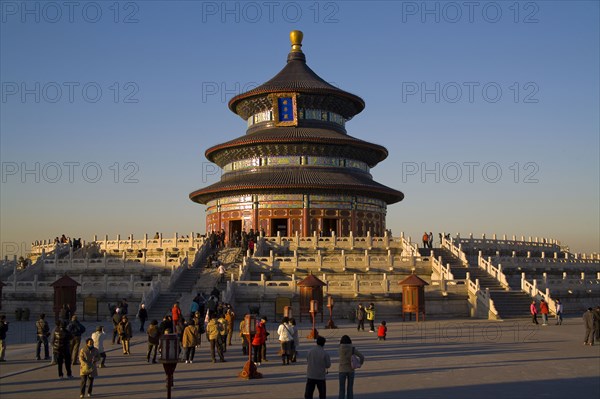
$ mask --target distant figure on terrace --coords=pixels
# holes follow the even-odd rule
[[[154,236],[155,241],[156,240],[160,239],[160,235],[159,232],[156,232]]]
[[[428,242],[429,248],[433,248],[433,234],[431,231],[428,236]]]
[[[423,248],[428,248],[429,240],[429,236],[427,232],[424,232],[423,237],[422,235]]]

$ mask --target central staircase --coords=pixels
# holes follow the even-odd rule
[[[504,319],[530,317],[529,308],[532,298],[528,295],[520,290],[520,287],[510,287],[510,289],[505,289],[495,278],[491,276],[484,270],[477,266],[477,258],[469,257],[469,266],[465,267],[459,259],[447,249],[443,248],[437,248],[433,250],[435,257],[442,257],[442,264],[449,264],[452,273],[455,279],[466,279],[467,272],[469,273],[471,282],[475,282],[478,278],[481,290],[489,289],[490,295],[495,307],[498,312],[499,318]]]

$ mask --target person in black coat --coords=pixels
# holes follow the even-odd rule
[[[138,312],[138,317],[140,321],[140,327],[139,332],[144,332],[145,330],[144,325],[145,327],[145,323],[148,318],[148,313],[145,307],[145,304],[142,303]]]
[[[64,378],[63,371],[63,362],[65,365],[66,372],[68,378],[73,378],[71,368],[71,362],[70,345],[71,337],[70,333],[66,330],[62,321],[57,321],[55,329],[53,333],[52,346],[55,360],[58,366],[58,374],[60,379]]]

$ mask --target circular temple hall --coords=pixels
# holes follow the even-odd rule
[[[370,170],[388,156],[388,150],[382,146],[355,138],[346,133],[346,123],[365,108],[365,103],[361,98],[327,83],[308,67],[302,48],[302,31],[291,31],[290,36],[292,45],[285,67],[269,81],[230,100],[229,108],[247,122],[247,130],[245,135],[207,149],[205,155],[207,159],[222,168],[223,172],[219,182],[192,192],[189,196],[192,201],[206,205],[206,232],[225,230],[227,238],[251,229],[269,236],[311,235],[316,234],[347,236],[351,233],[356,236],[382,236],[386,229],[385,221],[387,205],[401,201],[404,196],[402,192],[392,189],[373,180]]]

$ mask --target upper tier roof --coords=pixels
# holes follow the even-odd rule
[[[205,155],[208,159],[222,167],[233,160],[269,155],[277,156],[284,155],[304,155],[339,156],[366,161],[370,168],[385,159],[389,153],[384,147],[330,130],[313,128],[276,127],[245,135],[221,144],[216,145],[206,150]],[[314,144],[319,151],[311,150],[309,144]]]
[[[300,49],[302,37],[302,33],[298,31],[293,31],[290,35],[292,43],[292,49],[288,55],[286,65],[275,77],[263,84],[247,92],[238,95],[232,98],[229,103],[229,108],[235,113],[245,119],[249,116],[244,108],[240,106],[244,101],[253,97],[259,97],[267,95],[271,93],[279,93],[292,92],[310,94],[323,94],[332,95],[344,100],[347,102],[345,119],[349,119],[363,110],[365,106],[364,102],[360,97],[340,89],[328,83],[320,77],[307,65],[305,56]]]

